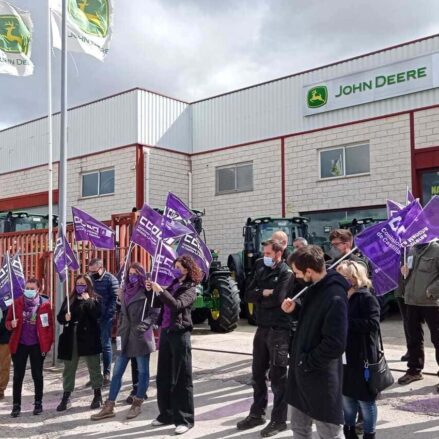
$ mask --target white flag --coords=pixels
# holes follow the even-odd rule
[[[31,58],[31,46],[33,25],[29,13],[14,7],[8,3],[0,0],[0,73],[8,74],[16,76],[27,76],[33,74],[34,67]]]
[[[67,50],[88,54],[102,61],[108,52],[112,33],[112,25],[113,9],[112,0],[67,0]],[[51,0],[51,12],[52,42],[54,48],[62,49],[62,4],[61,0]]]

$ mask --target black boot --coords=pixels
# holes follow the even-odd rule
[[[70,400],[71,392],[64,392],[60,403],[59,404],[56,409],[59,412],[67,410],[71,405]]]
[[[11,413],[11,417],[15,418],[19,416],[21,411],[21,407],[20,404],[13,404],[13,408]]]
[[[359,439],[359,438],[356,432],[355,426],[348,426],[344,425],[343,429],[344,435],[346,439]]]
[[[94,397],[90,406],[91,409],[96,409],[101,407],[103,403],[101,392],[101,390],[99,387],[98,389],[94,389]]]
[[[363,439],[375,439],[376,435],[375,431],[374,433],[364,433],[363,435]]]
[[[43,410],[42,401],[36,401],[35,400],[34,405],[33,415],[37,415],[41,414]]]

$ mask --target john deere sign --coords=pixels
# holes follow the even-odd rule
[[[72,18],[81,30],[87,34],[102,37],[107,37],[109,26],[109,7],[108,0],[69,0],[68,7],[69,12]]]
[[[384,67],[326,81],[317,84],[305,86],[303,95],[304,109],[304,115],[306,116],[376,101],[439,87],[439,54],[434,54],[390,65]]]
[[[0,15],[0,50],[11,53],[23,53],[24,55],[28,55],[30,45],[31,35],[30,31],[26,26],[19,16],[9,15]]]

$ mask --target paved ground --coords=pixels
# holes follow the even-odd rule
[[[240,433],[235,428],[236,422],[247,414],[250,406],[252,393],[250,384],[251,346],[254,329],[243,322],[235,332],[225,335],[211,333],[205,325],[199,325],[193,334],[193,358],[195,386],[196,427],[182,437],[190,439],[256,438],[260,437],[258,429]],[[84,366],[78,371],[77,390],[74,395],[72,409],[59,415],[55,410],[62,392],[59,370],[48,368],[45,372],[45,390],[44,413],[40,416],[32,416],[32,381],[28,370],[24,389],[23,410],[21,418],[13,419],[9,417],[11,406],[11,386],[7,389],[5,401],[0,402],[0,438],[68,438],[104,439],[166,438],[173,434],[173,428],[167,427],[154,429],[148,425],[157,414],[155,395],[155,367],[157,358],[154,354],[151,359],[152,378],[148,401],[144,404],[142,415],[128,422],[125,418],[128,408],[124,401],[129,391],[130,371],[126,375],[126,383],[123,387],[116,407],[117,417],[98,423],[89,421],[90,411],[88,406],[92,397],[90,390],[84,387],[88,377]],[[435,374],[437,370],[431,343],[427,341],[426,379],[405,387],[396,385],[384,392],[379,401],[379,413],[378,438],[393,439],[439,439],[439,394],[435,391],[439,380]],[[387,357],[397,379],[406,368],[398,359],[405,351],[401,325],[396,315],[382,324]],[[289,431],[276,437],[284,438],[293,436]]]

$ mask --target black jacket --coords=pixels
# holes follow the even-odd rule
[[[9,342],[10,337],[11,333],[7,330],[5,326],[6,318],[8,310],[6,309],[7,310],[3,310],[3,317],[0,321],[0,344],[8,344]]]
[[[343,394],[360,401],[371,401],[375,399],[376,395],[370,393],[366,384],[364,377],[364,363],[366,359],[370,364],[378,362],[379,341],[378,334],[380,323],[380,307],[376,298],[370,293],[368,289],[364,288],[352,295],[348,301],[348,333],[346,349],[346,364],[343,368]]]
[[[117,292],[119,287],[119,283],[116,277],[110,273],[105,271],[102,276],[98,279],[92,278],[95,293],[100,297],[101,307],[102,305],[101,317],[102,321],[112,320],[114,316],[116,310],[116,306]]]
[[[184,281],[172,295],[167,289],[166,289],[157,296],[159,298],[163,305],[168,305],[171,310],[171,322],[170,331],[192,330],[193,326],[191,315],[192,306],[196,299],[196,284],[190,281]],[[163,317],[164,308],[163,306],[158,322],[161,326]],[[178,283],[178,280],[174,280],[170,287]],[[153,306],[157,306],[156,302]]]
[[[67,322],[64,317],[68,310],[65,298],[57,317],[57,321],[63,326],[63,331],[59,338],[58,349],[58,358],[62,360],[71,360],[72,356],[74,336],[76,326],[76,338],[77,342],[78,356],[85,356],[98,354],[102,352],[100,332],[99,318],[101,314],[101,306],[98,300],[93,299],[81,300],[75,298],[70,305],[71,320]]]
[[[281,305],[287,295],[287,287],[291,277],[292,273],[286,263],[282,261],[273,268],[265,266],[262,259],[256,262],[253,278],[246,290],[245,299],[248,303],[255,303],[255,315],[257,326],[262,327],[273,327],[285,329],[290,329],[292,320],[290,315],[284,313],[281,309]],[[263,289],[273,289],[273,294],[267,297],[263,296]]]
[[[346,280],[337,272],[330,270],[326,276],[303,295],[301,306],[297,306],[299,321],[293,344],[293,351],[291,355],[287,389],[287,402],[313,419],[323,422],[337,424],[343,424],[344,420],[342,404],[342,355],[345,350],[348,324],[347,317],[347,292],[349,286]]]

